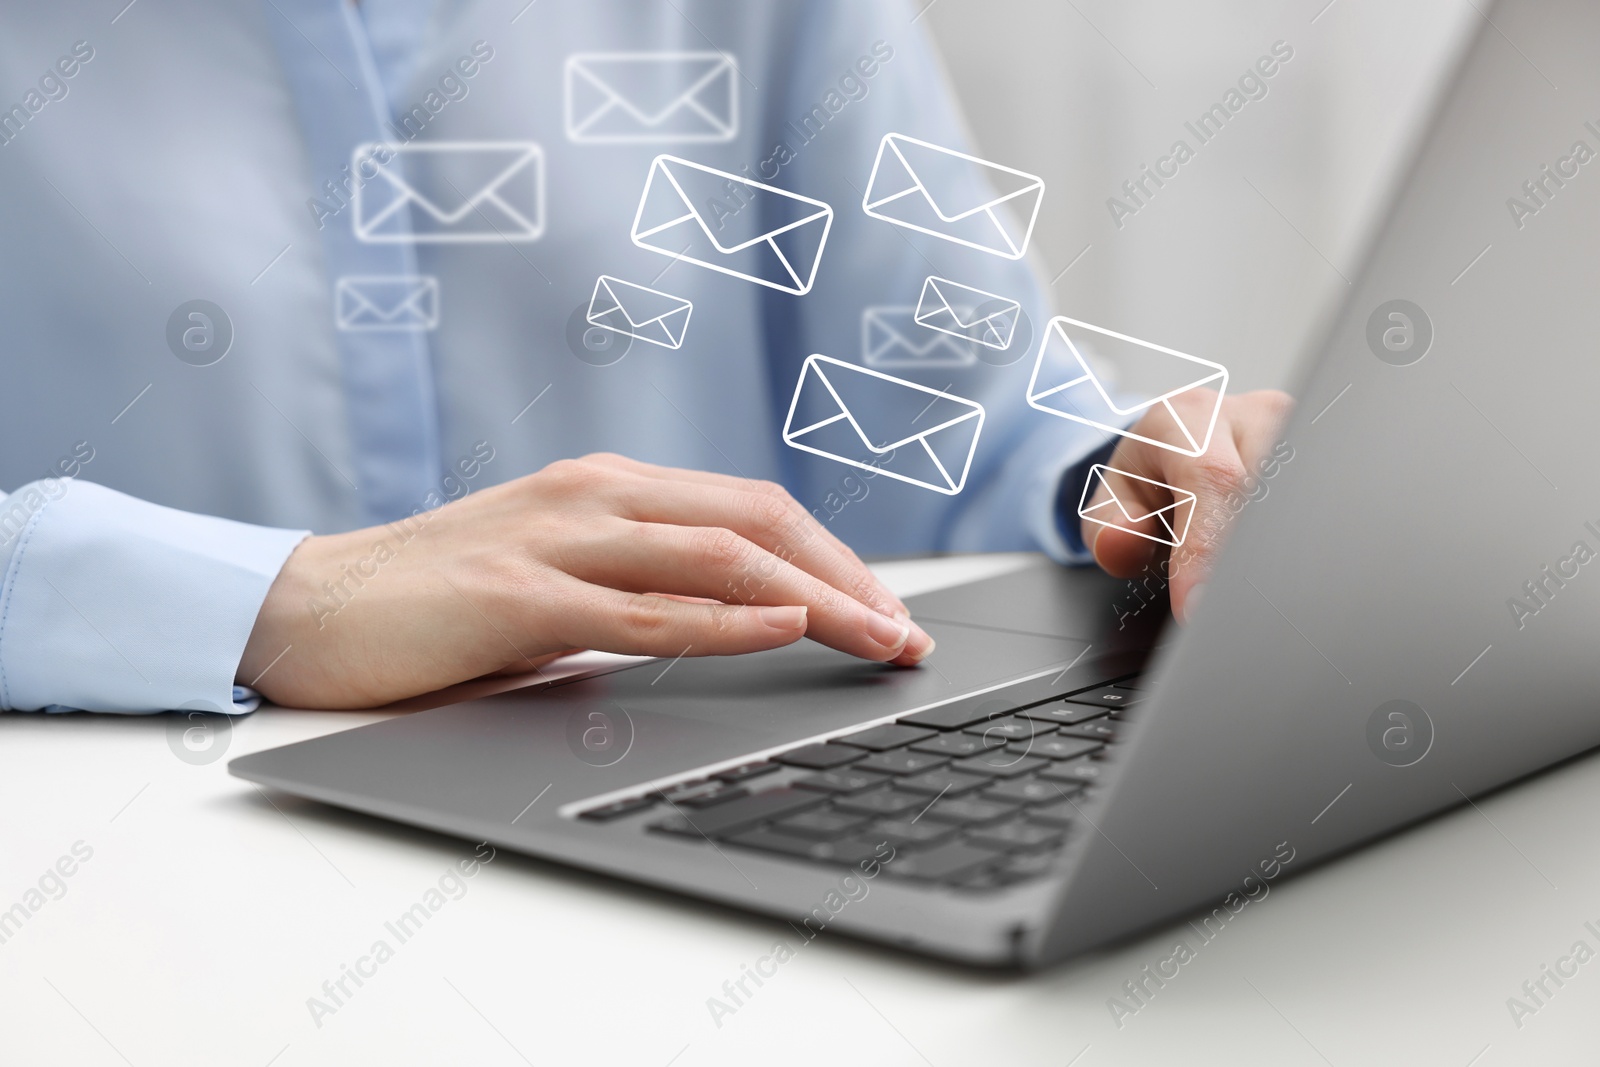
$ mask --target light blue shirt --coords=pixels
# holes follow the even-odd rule
[[[1051,309],[1033,268],[867,217],[861,203],[882,135],[892,131],[961,151],[969,144],[925,33],[898,1],[552,0],[468,3],[463,0],[269,0],[259,5],[170,0],[130,7],[112,22],[101,5],[58,4],[7,11],[0,57],[0,487],[0,708],[139,712],[172,709],[248,710],[256,699],[233,678],[269,584],[306,531],[335,532],[399,518],[567,457],[608,450],[656,463],[776,480],[862,554],[1039,549],[1081,561],[1072,512],[1086,459],[1106,447],[1106,435],[1028,409],[1024,400],[1033,351]],[[1019,300],[1028,317],[1013,350],[967,366],[897,369],[892,374],[983,404],[987,417],[963,491],[951,497],[786,447],[780,430],[808,354],[862,364],[865,308],[914,305],[930,274]],[[371,243],[357,239],[348,168],[361,143],[513,142],[538,144],[543,164],[544,232],[533,242]],[[795,296],[635,247],[629,232],[653,158],[662,151],[831,204],[835,214],[813,289]],[[596,143],[567,136],[564,63],[574,53],[717,51],[735,60],[736,134],[718,143]],[[658,289],[694,304],[681,349],[640,342],[598,353],[585,315],[601,273]],[[436,278],[438,326],[410,332],[338,330],[338,280],[377,275]],[[223,322],[181,311],[197,299],[222,308]]]

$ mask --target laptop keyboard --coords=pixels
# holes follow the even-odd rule
[[[1143,694],[1137,676],[1064,692],[1052,678],[1038,678],[924,710],[821,743],[804,744],[711,776],[611,801],[578,812],[578,818],[600,823],[625,823],[689,842],[750,849],[830,866],[852,866],[874,857],[883,841],[895,847],[894,859],[881,867],[886,875],[970,890],[993,890],[1048,875],[1079,819],[1078,807],[1093,791],[1120,725]]]

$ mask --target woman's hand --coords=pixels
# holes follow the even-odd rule
[[[1285,458],[1273,447],[1282,424],[1293,403],[1289,395],[1275,391],[1257,391],[1223,399],[1207,452],[1195,458],[1139,441],[1123,439],[1107,466],[1195,493],[1196,501],[1183,546],[1173,551],[1125,529],[1084,521],[1081,534],[1100,565],[1113,576],[1131,578],[1161,556],[1170,553],[1167,570],[1173,613],[1181,622],[1187,618],[1212,567],[1227,529],[1241,505],[1237,502],[1254,497],[1252,486]],[[1188,425],[1204,421],[1216,403],[1213,390],[1192,390],[1171,400]],[[1124,483],[1131,497],[1124,503],[1153,510],[1173,502],[1171,492],[1130,479]],[[1160,440],[1174,437],[1171,415],[1157,410],[1132,427],[1137,434]],[[1111,498],[1103,484],[1087,505],[1091,510]]]
[[[665,657],[731,654],[780,647],[805,636],[864,659],[914,666],[932,651],[934,641],[908,618],[905,608],[846,547],[776,484],[657,466],[603,454],[554,463],[535,474],[484,490],[399,523],[305,540],[290,557],[262,605],[237,677],[279,704],[321,708],[372,707],[494,672],[531,669],[557,653],[580,648]]]

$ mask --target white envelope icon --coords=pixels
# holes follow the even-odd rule
[[[736,137],[738,122],[737,70],[732,57],[720,52],[635,52],[631,53],[581,53],[570,56],[565,63],[565,126],[568,139],[578,143],[725,142]]]
[[[406,275],[385,276],[341,276],[336,283],[336,328],[343,331],[395,331],[418,332],[433,330],[439,325],[439,283],[434,276]]]
[[[1025,254],[1044,193],[1044,181],[1040,177],[892,132],[883,137],[863,199],[863,209],[868,216],[1010,259],[1020,259]],[[1005,212],[1013,212],[1027,220],[1022,226]]]
[[[1021,310],[1019,302],[931,275],[925,281],[916,312],[915,321],[926,328],[966,339],[991,348],[1003,350],[1009,347]]]
[[[864,309],[862,316],[862,360],[868,366],[899,368],[948,368],[973,366],[977,361],[976,351],[969,343],[944,334],[934,335],[918,328],[916,324],[917,308],[876,306]]]
[[[363,164],[377,169],[373,177],[357,185],[353,195],[354,236],[367,243],[477,243],[537,240],[544,231],[544,169],[542,148],[531,142],[440,142],[357,146],[352,167],[364,175]],[[374,153],[386,148],[392,154],[388,162],[379,165]]]
[[[636,246],[781,291],[802,295],[811,289],[833,219],[833,211],[829,204],[669,155],[660,155],[653,160],[630,235]]]
[[[1047,325],[1026,398],[1035,409],[1189,456],[1201,456],[1207,449],[1230,375],[1225,366],[1065,317],[1056,317]],[[1215,395],[1198,413],[1180,414],[1171,401],[1179,396],[1201,388],[1215,389]],[[1155,415],[1139,434],[1127,427],[1146,415]],[[1113,384],[1126,391],[1117,401],[1112,399]]]
[[[985,418],[983,406],[963,398],[814,353],[805,360],[783,431],[783,441],[792,447],[947,495],[956,495],[964,487]]]
[[[1077,514],[1087,521],[1124,530],[1137,536],[1176,548],[1181,546],[1186,536],[1197,503],[1195,494],[1159,481],[1135,475],[1095,463],[1091,468]],[[1141,503],[1136,495],[1140,490],[1136,483],[1168,493],[1173,497],[1170,502],[1153,505]],[[1107,499],[1091,506],[1091,500],[1102,486],[1108,491]]]
[[[602,274],[596,284],[586,318],[592,325],[671,349],[681,348],[693,306],[690,301]]]

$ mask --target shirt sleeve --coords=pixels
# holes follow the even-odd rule
[[[252,711],[260,698],[233,680],[262,601],[285,561],[309,531],[268,528],[165,508],[77,479],[48,479],[23,485],[0,503],[0,709],[145,713],[180,709],[232,713]]]

